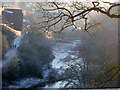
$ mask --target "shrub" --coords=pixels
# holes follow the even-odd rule
[[[44,65],[50,65],[50,63],[54,58],[53,54],[52,53],[52,48],[51,48],[52,46],[51,41],[44,37],[42,34],[34,32],[29,32],[29,33],[24,35],[23,39],[21,40],[20,47],[18,49],[18,55],[21,60],[21,71],[25,73],[22,73],[22,76],[30,76],[41,77],[42,79],[42,69]]]

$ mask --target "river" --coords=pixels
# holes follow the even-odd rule
[[[61,60],[65,60],[63,59],[69,56],[73,58],[77,55],[74,54],[74,51],[71,50],[76,47],[76,45],[80,44],[81,41],[79,40],[72,40],[74,41],[66,42],[58,42],[53,48],[53,53],[55,57],[55,58],[52,62],[52,67],[55,68],[62,70],[61,69],[61,68],[64,69],[68,68],[67,61],[66,63]],[[46,84],[45,88],[64,88],[66,82],[67,83],[66,81],[65,81],[59,81],[53,84],[47,85]]]
[[[56,42],[56,44],[57,45],[53,46],[52,50],[53,54],[55,57],[52,62],[52,64],[51,62],[53,68],[59,69],[63,68],[64,69],[68,68],[67,63],[66,65],[67,61],[66,63],[62,61],[63,59],[69,56],[71,57],[75,57],[74,51],[71,50],[78,44],[80,44],[80,40],[74,40],[66,42],[60,42],[65,40],[60,40],[62,41]],[[38,78],[27,78],[22,80],[21,80],[18,82],[14,82],[18,84],[17,86],[15,85],[10,85],[9,88],[22,88],[29,87],[34,84],[38,83],[42,80]],[[11,60],[9,60],[11,57],[18,56],[16,55],[17,49],[20,45],[20,42],[23,36],[23,35],[20,36],[16,37],[13,42],[13,44],[15,47],[9,50],[6,54],[6,60],[4,60],[4,64],[10,63],[8,62]],[[63,88],[66,82],[67,81],[62,82],[64,81],[58,81],[58,82],[48,85],[47,85],[43,88]],[[63,72],[65,71],[60,71]]]

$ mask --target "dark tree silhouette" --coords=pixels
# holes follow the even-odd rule
[[[47,30],[52,30],[54,32],[59,32],[59,33],[67,29],[68,28],[72,27],[73,30],[83,30],[89,33],[90,34],[88,30],[93,27],[97,26],[98,25],[102,23],[98,22],[94,22],[91,20],[90,22],[90,17],[91,13],[93,13],[98,12],[96,13],[105,15],[110,18],[120,18],[119,8],[120,4],[119,2],[113,2],[115,3],[100,1],[93,2],[91,1],[86,4],[81,2],[72,2],[71,4],[60,2],[49,2],[41,3],[37,3],[37,8],[43,11],[44,13],[43,15],[45,19],[42,23],[43,24],[41,28],[43,28]],[[119,75],[120,70],[120,66],[118,65],[119,66],[111,67],[117,69],[115,73],[114,73],[109,77],[105,80],[100,83],[105,85],[110,82],[114,77]],[[107,8],[102,6],[102,4],[104,4],[108,6]],[[109,69],[111,70],[105,71],[105,73],[109,71],[110,72],[112,72],[113,69]],[[40,24],[42,24],[41,23],[37,23]],[[117,7],[117,11],[116,9]],[[82,21],[82,25],[81,23]]]
[[[120,18],[119,10],[115,10],[116,7],[117,9],[120,5],[120,3],[113,3],[107,2],[98,1],[94,2],[88,2],[87,4],[80,2],[72,2],[71,4],[60,2],[51,2],[41,3],[37,3],[37,7],[41,10],[42,9],[45,14],[44,15],[45,18],[48,18],[42,23],[47,24],[40,28],[46,28],[46,30],[52,30],[55,32],[61,32],[67,28],[71,27],[72,26],[74,30],[77,29],[81,29],[87,31],[92,27],[96,26],[97,25],[101,23],[95,23],[97,22],[93,23],[88,21],[90,21],[90,17],[89,16],[93,11],[99,13],[103,14],[111,18]],[[58,27],[59,25],[60,29],[57,31],[53,30],[53,26],[54,27]],[[80,22],[84,23],[85,24],[80,26],[76,24],[77,23]],[[102,4],[108,5],[108,8],[103,7]],[[82,26],[84,27],[81,27]]]

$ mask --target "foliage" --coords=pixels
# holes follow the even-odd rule
[[[7,62],[7,65],[4,65],[2,69],[2,77],[3,81],[4,81],[4,80],[9,82],[9,83],[13,80],[18,80],[20,76],[18,75],[22,72],[19,72],[20,68],[19,65],[19,61],[17,57],[13,57],[12,59],[11,57],[11,59],[8,64]],[[3,82],[3,83],[4,83],[5,82]]]
[[[66,80],[68,83],[64,86],[69,88],[71,87],[74,88],[92,88],[109,87],[118,87],[118,80],[119,72],[119,68],[118,63],[116,66],[116,62],[111,59],[112,58],[108,56],[105,51],[101,46],[101,42],[97,42],[97,41],[90,38],[85,35],[83,35],[81,41],[81,43],[74,49],[72,49],[76,52],[77,58],[72,58],[66,61],[69,61],[68,65],[69,67],[65,72]],[[112,68],[114,69],[111,69]]]
[[[42,69],[44,66],[45,65],[50,65],[50,62],[53,60],[54,56],[53,56],[51,48],[52,48],[51,45],[51,41],[46,38],[41,34],[38,32],[39,33],[31,32],[30,32],[25,35],[24,36],[20,44],[20,47],[18,49],[18,55],[21,60],[21,65],[22,63],[21,70],[25,72],[23,75],[33,76],[42,77]]]
[[[87,64],[97,65],[100,64],[98,65],[105,63],[109,61],[109,59],[106,54],[105,54],[103,49],[99,46],[99,42],[93,40],[85,41],[87,40],[83,41],[85,40],[81,41],[83,43],[79,44],[81,45],[77,47],[78,52],[78,56],[83,58]]]

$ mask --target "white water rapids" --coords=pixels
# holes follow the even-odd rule
[[[57,43],[56,46],[53,47],[53,53],[55,57],[55,58],[52,62],[53,69],[54,68],[61,68],[59,67],[67,68],[67,67],[64,62],[60,61],[63,59],[67,57],[67,56],[76,57],[73,55],[69,53],[73,53],[71,52],[75,53],[74,52],[70,50],[73,48],[78,44],[80,44],[80,40],[75,40],[68,43],[64,43],[62,42]]]
[[[80,44],[80,40],[75,40],[73,41],[72,41],[68,43],[58,42],[53,48],[53,54],[55,57],[55,58],[52,62],[52,67],[55,68],[61,69],[61,67],[65,69],[68,68],[67,63],[63,62],[62,59],[67,58],[65,57],[70,56],[74,58],[76,56],[73,54],[73,55],[69,53],[73,53],[75,53],[70,49],[74,48],[77,44]],[[47,85],[46,84],[45,88],[64,88],[64,87],[67,82],[65,81],[59,81],[53,84]]]
[[[78,44],[80,44],[80,40],[72,40],[74,41],[66,42],[56,42],[56,44],[57,45],[53,46],[53,54],[55,57],[52,62],[52,67],[55,68],[60,69],[61,67],[65,69],[66,68],[67,68],[66,62],[65,64],[61,59],[63,59],[70,55],[71,57],[75,57],[74,53],[73,55],[69,53],[73,53],[74,52],[70,50],[73,48]],[[23,35],[16,37],[13,42],[13,44],[15,47],[11,49],[7,52],[5,56],[6,56],[6,59],[9,59],[14,57],[18,55],[16,55],[17,51],[17,48],[20,46],[20,42],[23,37]],[[35,81],[35,82],[39,81],[39,79],[33,78],[32,77],[32,81],[30,81],[31,79],[29,81],[29,77],[28,79],[25,79],[18,83],[20,83],[19,89],[20,88],[25,87],[25,84],[22,84],[23,82],[26,83],[26,87],[29,86],[31,85],[29,84],[35,84],[31,82]],[[63,81],[60,81],[53,84],[47,85],[43,88],[63,88],[66,82],[67,81],[61,82]],[[8,64],[10,60],[6,60],[6,62],[2,63],[7,65],[7,62]],[[9,86],[12,87],[17,87],[15,86]]]

